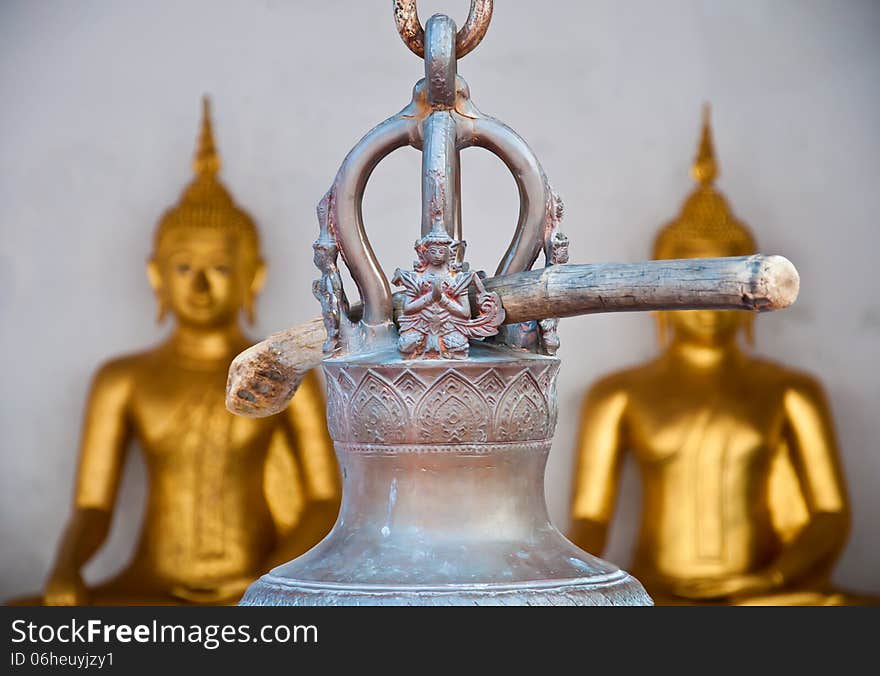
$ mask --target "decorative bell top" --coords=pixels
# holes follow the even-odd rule
[[[722,195],[712,185],[717,172],[707,113],[693,174],[699,183],[678,217],[658,237],[656,257],[671,258],[672,245],[683,240],[728,238],[738,258],[649,261],[630,263],[568,264],[568,240],[559,230],[564,208],[533,152],[516,132],[474,106],[467,84],[457,72],[457,60],[475,48],[485,34],[492,14],[492,0],[472,0],[468,21],[459,31],[450,17],[435,14],[422,29],[414,0],[393,0],[394,16],[400,35],[411,51],[424,58],[425,77],[415,85],[409,105],[368,132],[346,156],[329,191],[318,205],[319,237],[314,244],[315,262],[322,274],[312,287],[322,306],[323,317],[274,335],[238,356],[231,366],[227,388],[227,408],[245,416],[266,416],[284,409],[305,372],[323,362],[325,370],[366,362],[407,370],[462,369],[485,358],[557,362],[549,358],[558,350],[557,318],[602,312],[713,309],[775,310],[789,306],[797,297],[799,278],[793,265],[781,256],[741,255],[755,251],[749,231],[734,218]],[[372,171],[388,154],[407,145],[422,151],[422,200],[421,231],[412,270],[397,269],[390,281],[403,289],[393,294],[390,282],[369,242],[362,215],[363,194]],[[460,204],[460,150],[479,146],[498,156],[509,169],[518,189],[520,210],[513,236],[492,278],[470,270],[466,262]],[[361,303],[348,303],[338,266],[339,254],[357,286]],[[390,384],[361,390],[358,405],[378,406]],[[544,267],[531,270],[542,252]],[[443,360],[466,360],[468,364],[446,364]],[[388,420],[401,420],[396,407]]]
[[[268,415],[289,398],[306,365],[321,361],[327,385],[328,423],[344,475],[344,497],[339,519],[330,534],[309,552],[267,574],[249,588],[241,603],[258,605],[467,604],[591,605],[651,603],[640,584],[625,572],[574,547],[548,520],[543,478],[557,416],[555,381],[561,360],[552,356],[558,345],[555,317],[602,311],[710,307],[772,309],[793,301],[798,277],[789,263],[780,257],[586,265],[567,265],[567,239],[558,231],[563,208],[533,153],[515,131],[474,107],[466,84],[457,74],[457,60],[480,42],[492,13],[492,0],[472,0],[468,22],[459,32],[450,17],[434,15],[422,31],[413,0],[394,0],[395,20],[407,46],[425,59],[425,78],[415,86],[412,103],[368,133],[349,153],[318,209],[321,231],[314,249],[321,275],[313,290],[322,303],[323,319],[273,336],[238,356],[230,369],[226,405],[248,415]],[[404,289],[395,295],[367,239],[360,205],[371,170],[390,152],[407,144],[422,151],[422,220],[413,270],[397,269],[390,281]],[[503,159],[520,189],[520,214],[513,238],[492,279],[470,270],[465,262],[460,211],[460,149],[481,146]],[[363,300],[362,306],[347,305],[337,266],[337,251],[349,269]],[[530,270],[543,251],[545,268]],[[781,294],[779,280],[790,285]]]
[[[469,340],[495,337],[505,317],[499,296],[483,287],[482,275],[469,270],[464,258],[460,209],[460,149],[480,145],[501,158],[512,172],[521,196],[520,215],[512,241],[495,274],[502,275],[529,270],[543,250],[546,265],[564,261],[567,239],[557,231],[562,209],[537,159],[522,139],[506,125],[481,113],[470,100],[469,87],[457,73],[457,58],[472,50],[482,38],[491,16],[491,2],[473,2],[468,22],[459,32],[449,16],[433,15],[422,33],[413,2],[396,2],[395,15],[402,38],[415,53],[425,57],[425,78],[416,84],[411,104],[372,130],[348,154],[318,212],[322,232],[315,246],[328,251],[328,238],[334,241],[363,298],[363,313],[356,317],[342,309],[344,295],[334,256],[316,258],[323,277],[316,284],[316,295],[321,299],[328,336],[324,351],[334,355],[375,351],[395,341],[403,358],[459,359],[468,357]],[[418,257],[412,271],[396,270],[391,282],[403,287],[400,309],[395,318],[390,285],[369,243],[360,215],[363,191],[372,169],[390,152],[406,144],[422,150],[422,235],[415,246]],[[532,322],[524,328],[509,327],[494,339],[497,344],[541,352],[540,332],[552,334],[546,353],[556,350],[555,325]]]

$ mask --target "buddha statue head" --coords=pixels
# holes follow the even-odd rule
[[[708,104],[703,110],[703,125],[697,153],[690,172],[697,185],[686,199],[678,216],[662,228],[654,243],[652,258],[669,259],[745,256],[757,253],[756,243],[748,227],[734,216],[726,199],[715,187],[714,182],[719,172],[712,139]],[[754,316],[748,312],[692,310],[686,311],[657,313],[658,329],[661,342],[665,344],[669,339],[693,342],[705,345],[723,345],[733,343],[741,331],[751,343]]]
[[[157,297],[160,321],[170,312],[181,326],[211,330],[237,325],[239,314],[243,309],[250,323],[254,322],[254,303],[264,281],[265,265],[259,253],[259,238],[256,226],[251,217],[237,205],[217,175],[220,168],[220,160],[214,144],[209,102],[206,96],[203,100],[203,117],[193,165],[195,175],[178,202],[163,214],[155,231],[153,251],[147,266],[148,277]]]

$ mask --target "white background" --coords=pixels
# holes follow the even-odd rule
[[[4,0],[0,8],[0,344],[3,361],[0,486],[0,597],[39,590],[69,510],[82,411],[90,375],[101,360],[156,344],[169,329],[153,324],[154,305],[143,269],[155,223],[188,181],[202,92],[212,94],[224,180],[261,226],[270,272],[253,334],[256,338],[314,316],[319,308],[310,293],[314,208],[347,151],[368,129],[406,104],[423,64],[402,45],[392,25],[389,0],[303,2],[190,0],[38,2]],[[712,101],[722,187],[738,215],[753,226],[763,253],[785,253],[800,269],[803,290],[795,309],[757,321],[757,351],[818,375],[827,387],[836,417],[854,511],[852,534],[835,579],[849,587],[880,592],[878,411],[880,407],[880,302],[877,281],[880,199],[880,5],[874,2],[767,0],[616,2],[499,0],[489,33],[480,47],[459,64],[478,107],[512,125],[530,143],[566,204],[572,261],[630,261],[647,257],[657,228],[676,213],[691,185],[687,172],[696,144],[701,102]],[[601,374],[647,358],[656,351],[652,318],[643,314],[564,319],[559,427],[548,471],[548,500],[556,523],[565,526],[578,406],[586,386]],[[409,264],[419,225],[419,154],[403,149],[379,166],[368,188],[364,214],[369,234],[386,269]],[[516,191],[502,164],[483,151],[463,153],[464,224],[472,264],[493,270],[517,219]],[[123,565],[136,534],[144,492],[142,464],[132,453],[111,540],[88,570],[92,580]],[[626,564],[637,508],[638,478],[628,468],[608,558]],[[462,24],[468,0],[420,1],[422,18],[442,9]]]

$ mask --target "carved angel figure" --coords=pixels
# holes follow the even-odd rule
[[[331,223],[332,203],[335,196],[333,189],[326,194],[317,207],[317,212],[320,228],[319,238],[313,243],[315,265],[322,273],[320,279],[314,280],[312,288],[313,295],[321,303],[323,320],[327,336],[323,346],[323,353],[330,354],[340,346],[340,326],[343,314],[347,315],[349,308],[343,289],[337,262],[339,251]]]
[[[497,294],[486,291],[478,275],[453,260],[454,249],[464,245],[449,236],[438,223],[430,232],[416,242],[415,248],[418,258],[412,271],[397,269],[392,279],[393,283],[404,287],[405,302],[398,320],[399,330],[398,348],[406,359],[422,358],[464,359],[468,356],[470,338],[481,338],[495,335],[504,318],[504,312]],[[468,292],[472,285],[476,288],[479,313],[472,319]]]
[[[565,264],[569,259],[569,238],[558,229],[564,214],[564,205],[558,194],[551,187],[548,205],[548,216],[544,250],[545,254],[546,266]],[[541,340],[544,353],[550,355],[555,355],[560,346],[560,340],[557,332],[559,322],[559,318],[547,318],[539,321]]]

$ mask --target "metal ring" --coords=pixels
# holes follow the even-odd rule
[[[461,58],[473,50],[482,40],[486,33],[493,11],[493,0],[471,0],[469,15],[465,24],[456,34],[456,57]],[[425,52],[425,33],[418,16],[416,0],[393,0],[393,10],[396,26],[401,37],[410,50],[418,56],[424,58]]]

